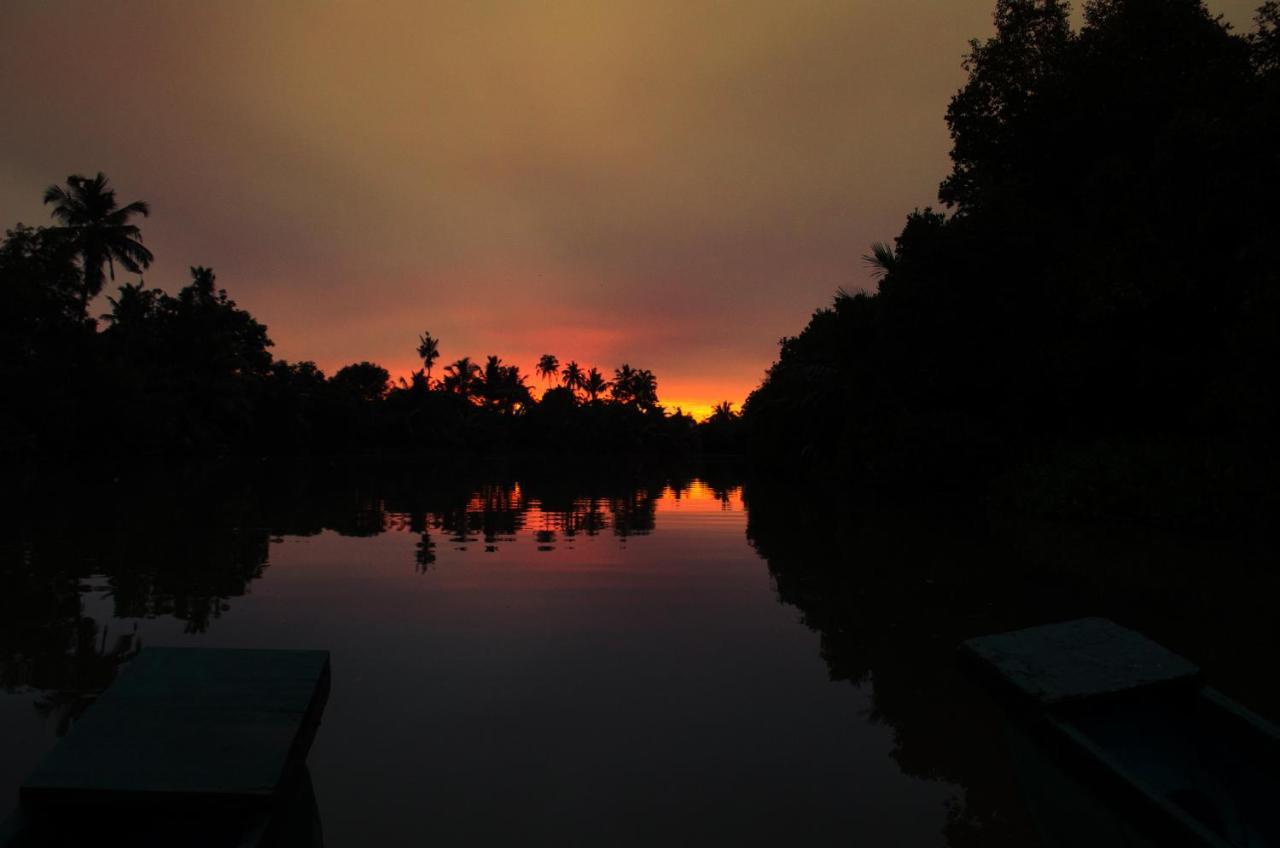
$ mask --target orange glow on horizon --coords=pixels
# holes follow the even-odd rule
[[[447,4],[384,0],[374,11],[359,3],[64,3],[5,3],[0,38],[0,125],[9,130],[0,182],[0,222],[49,223],[43,189],[73,172],[104,170],[124,199],[150,202],[144,240],[155,256],[145,283],[172,293],[187,283],[190,265],[212,266],[232,298],[268,327],[278,359],[315,361],[328,373],[360,359],[380,363],[396,377],[410,373],[418,334],[426,329],[441,340],[442,361],[493,352],[526,369],[546,351],[609,371],[625,362],[656,373],[663,403],[702,415],[725,398],[739,405],[777,355],[777,339],[796,333],[837,291],[876,285],[862,257],[869,245],[900,232],[907,211],[934,203],[952,143],[943,115],[966,76],[961,60],[969,40],[991,34],[993,0],[734,5],[732,16],[714,4],[662,3]],[[1257,0],[1206,0],[1237,27],[1249,29]]]
[[[678,408],[699,422],[710,416],[715,405],[729,399],[735,411],[740,411],[747,394],[758,385],[726,382],[676,380],[665,381],[662,374],[657,374],[659,399],[662,406],[671,414]],[[553,385],[560,385],[558,379],[550,384],[536,373],[533,365],[503,357],[503,363],[520,365],[521,374],[529,378],[525,381],[537,398]],[[401,379],[408,382],[412,373],[423,368],[420,361],[406,359],[390,363],[377,363],[388,369],[393,384],[398,386]],[[447,361],[441,360],[436,362],[432,370],[433,386],[444,378],[444,368],[457,358]],[[320,366],[329,377],[348,362]],[[597,368],[608,378],[612,378],[614,368],[596,364]],[[472,361],[483,367],[486,356],[473,357]],[[578,360],[585,371],[594,363]]]

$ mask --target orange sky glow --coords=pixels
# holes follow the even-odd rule
[[[124,199],[152,203],[143,238],[158,257],[144,281],[172,292],[185,283],[188,265],[211,265],[233,298],[269,327],[277,358],[315,361],[330,374],[345,363],[368,359],[407,375],[420,331],[440,338],[442,361],[495,354],[530,371],[542,352],[611,372],[624,362],[656,373],[662,402],[701,415],[720,399],[740,404],[775,358],[779,337],[797,333],[835,291],[873,285],[861,259],[871,242],[893,238],[910,209],[932,203],[947,166],[946,103],[964,79],[961,61],[969,38],[989,35],[994,0],[794,0],[500,3],[330,0],[221,0],[211,3],[74,0],[12,0],[0,6],[0,225],[48,223],[41,191],[72,173],[106,171]],[[1212,0],[1209,8],[1247,29],[1253,0]]]

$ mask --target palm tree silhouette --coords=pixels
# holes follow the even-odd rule
[[[504,365],[498,356],[492,355],[487,358],[483,371],[483,378],[478,387],[480,393],[489,406],[509,415],[514,413],[517,407],[527,406],[532,400],[529,390],[525,383],[526,377],[519,373],[519,367],[515,365]]]
[[[473,396],[480,383],[479,376],[482,369],[468,357],[465,356],[445,368],[445,376],[443,382],[445,390],[456,393],[468,399]]]
[[[564,368],[561,374],[562,384],[576,395],[577,390],[584,387],[584,374],[581,368],[576,361],[570,361]]]
[[[649,369],[637,369],[631,381],[630,391],[633,397],[633,402],[642,409],[648,410],[652,409],[658,405],[657,384],[655,375]]]
[[[92,179],[72,174],[66,179],[67,186],[50,185],[42,196],[45,204],[55,204],[51,215],[62,224],[59,230],[71,238],[81,259],[83,275],[82,304],[87,307],[88,301],[101,292],[104,282],[102,267],[106,262],[113,281],[116,261],[130,273],[139,273],[153,262],[153,254],[141,244],[140,229],[129,220],[138,214],[145,217],[149,214],[149,204],[138,200],[120,207],[106,176],[101,171]]]
[[[628,364],[624,364],[615,370],[611,388],[611,396],[617,403],[626,404],[633,403],[635,398],[633,388],[637,371]]]
[[[610,384],[596,368],[592,367],[583,380],[581,386],[588,394],[591,402],[595,403],[600,395],[610,387]]]
[[[439,358],[438,341],[427,332],[423,332],[420,336],[420,340],[417,349],[418,356],[423,360],[425,368],[426,384],[429,389],[430,379],[433,363]]]
[[[725,400],[713,406],[712,413],[709,420],[716,421],[730,421],[738,418],[738,413],[734,412],[732,402],[728,400]]]
[[[559,360],[554,354],[543,354],[539,359],[536,369],[539,374],[545,381],[549,383],[553,381],[557,373],[559,366]]]

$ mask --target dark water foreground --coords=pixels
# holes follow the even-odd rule
[[[741,480],[728,473],[614,478],[543,471],[482,484],[424,471],[386,475],[292,473],[228,478],[163,476],[93,487],[58,481],[6,503],[0,566],[0,803],[10,803],[22,778],[140,645],[328,648],[333,654],[333,695],[310,764],[328,845],[417,843],[1036,845],[1035,826],[1022,802],[1000,711],[955,663],[955,645],[971,635],[1085,615],[1105,615],[1137,628],[1201,664],[1214,684],[1266,715],[1280,717],[1280,694],[1271,674],[1280,583],[1264,540],[1192,539],[995,521],[971,505],[885,510],[829,493]]]

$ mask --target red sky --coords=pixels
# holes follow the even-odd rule
[[[989,35],[994,0],[886,0],[725,2],[355,2],[220,0],[215,3],[9,0],[0,7],[0,224],[46,222],[41,190],[71,173],[105,171],[125,199],[152,202],[143,237],[158,257],[145,282],[171,291],[184,284],[188,265],[209,264],[235,299],[269,327],[278,358],[315,360],[330,373],[347,362],[370,358],[401,374],[412,367],[417,334],[426,329],[441,339],[442,361],[494,353],[530,369],[544,351],[609,371],[623,362],[655,371],[664,403],[700,413],[721,398],[740,403],[772,361],[779,337],[796,333],[840,285],[853,290],[871,284],[860,258],[872,241],[892,238],[908,210],[931,203],[948,163],[944,109],[964,78],[960,63],[969,38]],[[1247,29],[1254,0],[1214,0],[1209,8]]]

